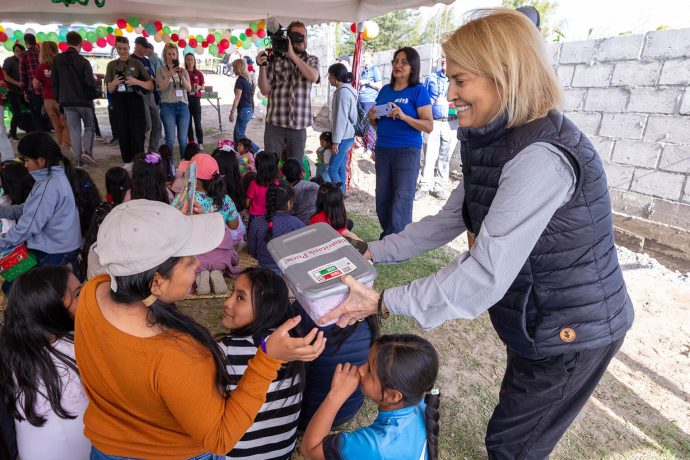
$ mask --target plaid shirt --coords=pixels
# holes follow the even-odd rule
[[[304,77],[297,66],[287,56],[276,55],[274,60],[267,66],[267,76],[270,87],[270,91],[266,122],[275,126],[299,130],[312,125],[311,94],[312,82]],[[300,56],[312,68],[319,70],[319,62],[318,57],[304,53]]]
[[[41,95],[41,89],[34,90],[32,83],[33,78],[39,65],[39,47],[37,46],[27,48],[25,52],[19,57],[19,66],[20,80],[23,92],[29,92]]]

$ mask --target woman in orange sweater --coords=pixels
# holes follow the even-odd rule
[[[91,460],[119,457],[137,458],[214,460],[230,450],[252,424],[282,363],[294,360],[311,361],[324,349],[325,339],[315,329],[303,338],[291,338],[288,332],[299,323],[299,316],[287,321],[266,339],[248,366],[236,389],[229,393],[226,389],[229,381],[222,354],[207,330],[175,308],[174,303],[188,296],[195,278],[196,254],[208,252],[220,243],[224,235],[224,222],[218,214],[184,215],[174,208],[158,202],[135,200],[116,207],[103,222],[98,237],[99,260],[108,274],[93,279],[82,288],[75,325],[75,353],[83,385],[89,401],[84,417],[85,434],[93,444]]]

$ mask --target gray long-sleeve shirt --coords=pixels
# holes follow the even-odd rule
[[[474,319],[501,299],[515,279],[555,212],[572,198],[576,187],[576,176],[564,153],[549,143],[535,143],[525,148],[503,167],[498,190],[473,246],[469,251],[458,255],[452,263],[426,278],[418,279],[407,285],[385,290],[385,305],[391,313],[415,318],[423,329],[434,328],[449,320],[461,318]],[[462,206],[464,199],[464,187],[461,181],[439,213],[408,225],[401,233],[388,236],[381,241],[369,243],[369,248],[375,262],[392,262],[406,260],[419,254],[445,245],[466,230],[462,217]]]
[[[357,122],[358,113],[357,112],[357,102],[356,91],[350,84],[343,83],[336,92],[332,102],[332,130],[332,139],[334,144],[340,144],[342,140],[354,138],[355,133],[354,126]]]

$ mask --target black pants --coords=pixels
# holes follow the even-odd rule
[[[570,353],[536,360],[525,359],[508,349],[507,369],[501,386],[499,402],[489,422],[486,437],[486,446],[489,460],[528,459],[540,460],[547,458],[567,429],[590,397],[611,361],[622,345],[624,337],[606,346],[596,349]]]
[[[113,113],[117,127],[119,146],[123,162],[128,163],[132,162],[134,157],[139,154],[144,152],[146,120],[144,110],[147,110],[142,97],[134,93],[115,93],[113,96]]]
[[[114,114],[114,109],[112,104],[111,104],[109,105],[108,106],[108,115],[113,139],[117,139],[119,138],[118,133],[118,125],[116,121],[116,118]]]
[[[96,117],[95,107],[92,107],[93,117],[94,121],[94,125],[95,135],[101,137],[103,137],[102,136],[98,122],[97,115]]]
[[[190,119],[188,131],[188,140],[191,142],[195,141],[199,144],[203,144],[203,133],[201,121],[201,98],[193,96],[188,96],[188,106],[190,114]],[[196,131],[196,138],[194,136],[195,129]]]
[[[31,114],[32,124],[33,131],[46,131],[45,126],[42,114],[43,103],[43,99],[40,95],[32,93],[28,93],[29,105],[30,110]]]
[[[12,112],[12,116],[11,121],[9,135],[11,137],[17,137],[17,129],[19,121],[20,116],[22,112],[23,101],[21,93],[9,92],[8,95],[8,103]]]

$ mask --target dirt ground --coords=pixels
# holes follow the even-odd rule
[[[621,351],[613,361],[596,392],[556,449],[553,459],[651,459],[690,458],[690,279],[687,274],[670,271],[645,255],[633,253],[621,247],[618,253],[629,291],[635,307],[636,319]],[[453,321],[425,334],[436,346],[441,356],[441,388],[443,396],[442,457],[447,459],[484,458],[483,440],[486,424],[496,402],[505,362],[505,351],[485,315],[474,321]],[[374,192],[375,185],[374,164],[369,157],[358,151],[353,160],[352,190],[347,193],[348,211],[375,217]],[[224,132],[219,132],[216,112],[207,103],[202,107],[207,149],[214,146],[216,140],[231,137],[231,125],[227,120],[233,79],[212,75],[207,78],[221,93]],[[103,192],[103,174],[110,166],[121,164],[118,148],[96,141],[95,156],[100,163],[99,168],[87,168]],[[221,300],[192,302],[189,308],[207,325],[219,324]],[[438,211],[442,203],[432,197],[415,203],[414,220]],[[263,144],[263,122],[258,117],[249,124],[248,136],[259,144]],[[319,134],[309,130],[307,154],[313,161]],[[110,132],[106,113],[102,106],[98,111],[101,129],[107,137]],[[466,250],[466,242],[462,236],[448,246],[448,250],[458,252]],[[394,326],[419,331],[411,322],[401,321]],[[373,415],[370,407],[360,420],[365,421]]]

